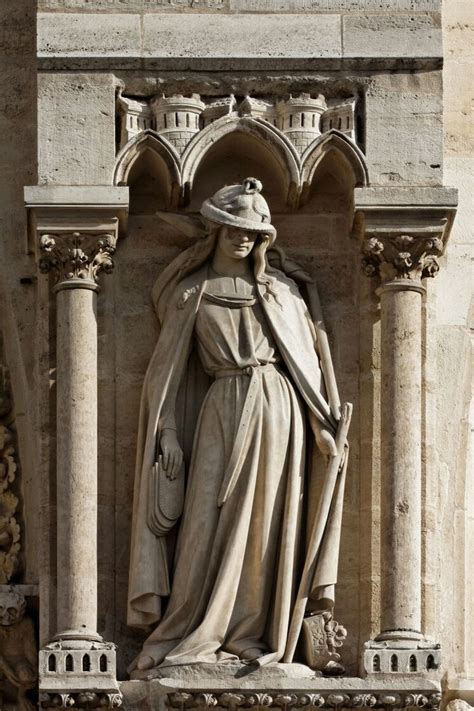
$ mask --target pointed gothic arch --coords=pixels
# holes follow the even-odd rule
[[[181,165],[179,156],[172,145],[155,131],[151,129],[147,129],[134,137],[121,149],[117,156],[114,172],[114,185],[131,185],[140,173],[144,171],[153,176],[163,192],[163,201],[167,207],[177,205],[179,198],[181,186]]]
[[[369,181],[368,171],[364,154],[349,137],[336,129],[332,129],[322,135],[308,147],[302,157],[301,178],[302,191],[301,202],[305,202],[311,189],[311,185],[317,173],[321,168],[323,164],[339,164],[341,172],[345,172],[353,187],[359,187],[368,185]]]
[[[247,146],[255,161],[262,165],[262,170],[268,170],[270,164],[274,175],[280,182],[281,193],[286,204],[292,205],[300,183],[300,159],[295,149],[288,139],[281,131],[264,120],[247,117],[240,117],[234,114],[223,117],[214,122],[198,133],[191,141],[182,155],[182,181],[187,195],[191,196],[200,168],[212,157],[229,150],[230,140],[235,141],[236,145],[235,156],[240,158],[239,148]]]

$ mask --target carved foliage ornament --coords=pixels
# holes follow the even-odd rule
[[[13,405],[8,368],[0,366],[0,584],[10,583],[20,568],[20,538],[21,530],[18,521],[18,511],[20,504],[17,488],[18,465],[16,447],[16,434],[14,422]]]
[[[99,693],[87,691],[82,692],[62,693],[41,693],[39,699],[41,708],[78,708],[82,709],[95,708],[119,708],[122,704],[122,695],[119,693]]]
[[[385,279],[418,279],[435,276],[439,270],[438,257],[443,253],[443,240],[437,236],[429,236],[416,237],[406,234],[384,237],[370,236],[364,241],[362,267],[367,276],[381,276]]]
[[[97,283],[99,273],[103,271],[108,273],[112,271],[113,267],[112,255],[116,248],[116,236],[110,233],[88,234],[77,232],[72,233],[42,234],[39,241],[40,252],[39,267],[43,273],[54,272],[58,282],[74,279],[88,280]]]

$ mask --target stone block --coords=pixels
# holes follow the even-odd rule
[[[108,56],[114,57],[133,56],[139,55],[141,39],[140,30],[140,17],[134,14],[64,13],[43,13],[39,12],[37,20],[38,40],[38,56],[42,57],[66,55],[79,57]]]
[[[346,15],[342,18],[344,58],[363,57],[393,57],[398,59],[408,57],[442,57],[442,47],[441,19],[439,14],[426,13],[422,14],[404,14],[400,13],[394,14],[383,13],[366,15]]]
[[[110,184],[115,160],[115,90],[113,77],[109,75],[59,74],[40,74],[38,84],[39,97],[38,102],[38,117],[39,131],[42,138],[39,147],[39,182],[60,185],[79,185]]]
[[[414,185],[441,185],[443,157],[442,146],[442,131],[441,72],[426,72],[422,74],[409,74],[381,75],[373,79],[366,94],[366,155],[371,184]]]
[[[222,15],[210,17],[206,14],[177,16],[151,14],[144,17],[143,52],[144,57],[209,58],[266,58],[275,56],[276,48],[278,57],[298,58],[333,57],[341,57],[340,18],[336,15],[315,15],[308,17],[295,14],[283,15],[265,15],[260,17],[258,24],[251,15]]]

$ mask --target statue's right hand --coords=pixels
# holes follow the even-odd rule
[[[163,456],[163,468],[165,469],[167,477],[171,480],[175,479],[182,465],[183,459],[183,452],[179,444],[175,430],[169,429],[164,429],[160,438],[160,449]]]

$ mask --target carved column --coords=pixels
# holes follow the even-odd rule
[[[409,193],[397,189],[396,197],[405,199],[405,204],[390,204],[390,189],[371,188],[356,191],[357,219],[362,242],[363,266],[366,275],[379,279],[381,333],[381,631],[374,642],[367,643],[364,658],[365,672],[411,672],[422,674],[436,670],[439,664],[439,646],[425,639],[422,630],[422,569],[421,565],[422,485],[422,299],[426,292],[424,279],[435,276],[439,269],[438,258],[443,252],[454,213],[454,205],[423,205],[423,189]],[[449,193],[451,202],[456,200],[450,191],[439,189],[443,198]]]
[[[96,305],[99,274],[113,270],[112,255],[115,250],[117,236],[115,231],[95,234],[71,233],[42,233],[39,238],[39,269],[44,273],[53,272],[56,281],[57,329],[57,527],[58,542],[57,557],[58,579],[57,639],[98,640],[97,628],[97,322]]]
[[[31,188],[25,190],[40,272],[53,274],[56,299],[57,439],[56,468],[57,486],[57,635],[40,652],[40,688],[43,706],[54,706],[56,696],[66,705],[86,703],[103,705],[120,705],[115,672],[115,645],[105,643],[97,632],[97,482],[98,474],[97,451],[97,297],[100,273],[113,271],[112,257],[126,206],[127,188],[75,188]],[[85,697],[77,696],[79,689]]]

